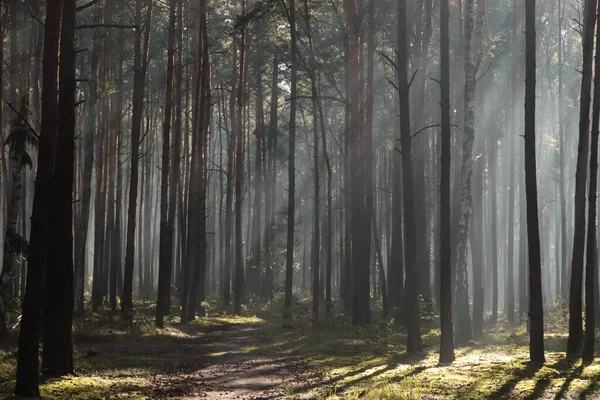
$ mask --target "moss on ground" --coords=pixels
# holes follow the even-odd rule
[[[546,365],[529,364],[529,338],[525,324],[500,323],[493,327],[486,328],[482,339],[456,349],[456,361],[450,365],[438,364],[439,322],[436,318],[423,322],[423,353],[407,354],[405,350],[406,337],[404,329],[398,329],[390,321],[375,320],[370,326],[354,328],[346,318],[338,315],[327,323],[313,324],[310,320],[309,304],[296,304],[296,316],[290,329],[282,329],[281,320],[274,319],[279,313],[271,314],[264,318],[270,322],[265,328],[256,332],[254,352],[278,357],[285,356],[306,361],[308,367],[323,372],[322,376],[314,384],[322,387],[322,398],[407,399],[502,399],[506,398],[527,399],[600,398],[600,362],[582,364],[581,360],[565,360],[567,328],[565,319],[549,319],[546,328]]]
[[[262,325],[251,333],[249,345],[236,351],[251,356],[269,356],[295,360],[311,371],[301,389],[288,395],[292,398],[311,389],[317,389],[323,399],[347,398],[352,399],[502,399],[506,398],[527,399],[600,398],[600,364],[565,359],[567,322],[555,312],[549,314],[545,344],[547,361],[544,366],[528,363],[528,335],[524,324],[500,324],[485,329],[483,338],[456,350],[456,361],[450,365],[438,365],[439,328],[435,317],[423,322],[423,353],[407,354],[405,350],[406,333],[388,321],[376,320],[367,327],[355,327],[341,314],[325,322],[313,323],[310,318],[310,302],[300,301],[295,304],[291,329],[282,329],[281,307],[279,303],[267,307],[247,309],[245,317],[233,317],[208,310],[208,316],[183,326],[176,316],[169,319],[165,329],[155,329],[153,322],[153,306],[149,301],[136,304],[136,317],[132,324],[120,322],[119,312],[101,311],[76,321],[74,331],[76,376],[42,380],[41,391],[46,398],[55,399],[156,398],[161,381],[182,374],[192,374],[218,356],[204,345],[210,332],[224,330],[236,325]],[[15,338],[0,347],[0,398],[10,398],[14,389],[14,372],[16,363]],[[195,386],[196,391],[199,396],[203,389]]]
[[[42,397],[49,399],[145,399],[157,397],[155,377],[173,376],[183,372],[187,373],[197,368],[199,357],[208,357],[208,354],[185,352],[206,340],[207,334],[237,325],[258,324],[264,321],[254,316],[235,317],[209,310],[207,316],[182,326],[174,309],[171,317],[167,318],[164,329],[157,329],[154,325],[154,304],[149,301],[137,301],[134,307],[136,312],[133,323],[122,322],[119,311],[102,310],[93,313],[88,309],[84,318],[75,319],[73,328],[74,360],[76,375],[54,378],[41,377],[40,390]],[[16,359],[16,337],[12,337],[0,347],[0,399],[14,398]]]

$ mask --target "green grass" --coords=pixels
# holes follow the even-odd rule
[[[547,363],[543,366],[529,364],[528,336],[525,324],[501,324],[485,329],[484,338],[456,350],[456,361],[451,365],[438,365],[439,323],[437,319],[423,323],[422,330],[424,351],[416,354],[407,354],[405,350],[406,337],[404,329],[398,329],[389,321],[375,320],[370,326],[354,328],[346,318],[338,316],[326,323],[313,324],[307,317],[310,313],[309,304],[296,304],[296,318],[291,329],[281,329],[282,321],[275,318],[280,313],[270,313],[265,317],[269,322],[266,328],[256,332],[253,352],[279,357],[285,356],[305,362],[310,369],[318,372],[312,385],[322,388],[321,398],[410,399],[468,399],[511,398],[534,399],[591,398],[600,397],[600,364],[596,362],[589,364],[565,359],[567,326],[564,313],[555,311],[548,319],[545,344]]]
[[[47,379],[42,376],[40,386],[42,397],[50,399],[140,399],[153,398],[156,377],[165,377],[189,372],[197,367],[197,357],[208,355],[185,351],[203,341],[206,334],[236,325],[253,324],[262,323],[261,319],[250,315],[241,317],[226,315],[209,309],[206,317],[194,321],[186,325],[181,325],[175,310],[166,321],[165,329],[157,329],[154,325],[154,306],[152,302],[138,300],[134,306],[135,314],[133,323],[122,322],[118,311],[114,312],[105,310],[93,313],[88,309],[85,317],[74,321],[73,333],[75,376],[69,376]],[[0,349],[0,399],[13,398],[15,381],[16,357],[16,337],[11,337]]]
[[[301,376],[304,384],[296,393],[289,393],[290,398],[313,389],[321,399],[345,398],[350,399],[527,399],[600,398],[600,362],[586,363],[565,359],[567,327],[563,305],[558,305],[548,313],[545,342],[547,363],[542,366],[528,363],[528,336],[525,325],[500,323],[493,327],[486,327],[483,338],[456,350],[456,361],[450,365],[438,365],[439,328],[435,317],[423,322],[422,330],[424,351],[416,354],[406,354],[406,331],[380,319],[365,327],[353,327],[347,318],[339,314],[327,321],[311,322],[310,301],[295,301],[291,326],[283,330],[281,303],[247,308],[243,317],[235,317],[217,312],[208,306],[208,316],[183,326],[175,315],[167,321],[166,329],[155,329],[153,319],[154,305],[148,301],[137,301],[134,323],[122,323],[118,312],[102,311],[75,321],[74,334],[76,375],[41,381],[41,391],[45,398],[55,399],[154,398],[161,383],[174,377],[192,375],[202,363],[206,364],[219,355],[203,344],[211,332],[227,329],[233,325],[260,325],[251,335],[249,346],[235,351],[249,355],[285,358],[299,362],[307,371]],[[13,392],[16,360],[15,338],[0,346],[0,398],[10,398]],[[185,388],[185,395],[193,392],[200,395],[203,389],[194,383]],[[176,390],[178,384],[187,385],[184,380],[170,380],[170,390]]]

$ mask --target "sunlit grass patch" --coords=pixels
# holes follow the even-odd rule
[[[47,381],[41,385],[40,390],[43,397],[50,399],[104,399],[109,398],[122,399],[144,399],[148,398],[146,391],[149,385],[147,380],[139,378],[124,378],[112,379],[104,377],[86,377],[75,376],[71,377],[64,377]]]
[[[114,378],[95,376],[65,376],[51,379],[43,379],[40,383],[40,394],[45,399],[99,400],[104,399],[146,399],[150,398],[150,383],[147,379],[130,377],[122,378]],[[0,398],[5,399],[14,398],[15,381],[13,379],[0,385]]]

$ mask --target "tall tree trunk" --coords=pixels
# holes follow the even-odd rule
[[[508,156],[510,165],[509,180],[508,219],[508,233],[507,238],[508,242],[507,281],[506,288],[505,311],[508,322],[514,323],[515,300],[514,261],[514,241],[515,209],[514,211],[516,186],[515,179],[516,172],[515,168],[516,160],[515,156],[516,152],[517,124],[517,116],[515,110],[517,99],[518,84],[517,80],[518,76],[518,68],[513,68],[511,79],[511,109],[510,133],[511,137],[508,140],[510,151]],[[512,32],[513,40],[518,41],[517,31],[518,19],[518,0],[515,0],[513,5],[514,13]],[[520,54],[520,45],[517,48],[517,54]]]
[[[235,250],[236,258],[235,263],[234,300],[234,313],[241,316],[241,311],[244,280],[243,256],[242,221],[243,204],[244,168],[244,160],[243,143],[244,137],[243,120],[244,98],[245,55],[246,47],[246,26],[243,26],[241,30],[239,62],[237,97],[237,104],[236,129],[235,133],[237,138],[236,145],[236,170],[235,174],[236,178],[235,195],[236,200],[235,215]],[[246,0],[241,0],[242,15],[245,15],[246,9]]]
[[[497,188],[498,156],[498,139],[493,132],[488,140],[488,148],[489,150],[488,163],[490,178],[490,196],[491,202],[490,206],[491,232],[491,250],[492,284],[492,310],[491,323],[496,324],[498,317],[498,253],[497,210],[498,210],[497,203],[498,192]]]
[[[559,136],[559,177],[561,233],[561,258],[560,262],[561,280],[560,294],[562,298],[566,300],[568,296],[567,287],[568,277],[567,264],[567,229],[565,179],[565,145],[564,108],[563,71],[564,65],[563,42],[562,26],[564,15],[564,1],[559,0],[558,5],[559,10],[558,43],[558,104]]]
[[[472,182],[473,150],[475,135],[475,104],[474,97],[476,85],[476,75],[480,62],[479,45],[475,48],[475,56],[472,48],[473,36],[477,45],[482,40],[482,20],[485,10],[485,1],[478,2],[477,25],[474,19],[474,0],[465,0],[465,11],[463,49],[465,76],[465,82],[464,99],[465,107],[462,155],[460,209],[460,215],[459,224],[457,228],[458,240],[456,271],[456,297],[455,304],[456,326],[456,342],[460,344],[466,343],[472,339],[472,335],[468,293],[467,248],[472,209],[472,196],[471,192]]]
[[[530,295],[530,309],[529,313],[531,330],[530,335],[530,356],[531,362],[545,362],[543,337],[544,333],[543,316],[541,264],[538,217],[537,183],[536,170],[535,127],[536,97],[536,53],[535,0],[529,0],[526,4],[526,68],[525,123],[525,162],[527,209],[527,228],[529,248],[529,273]]]
[[[84,153],[84,163],[82,180],[83,190],[79,220],[75,228],[74,260],[75,268],[75,298],[74,311],[77,316],[83,316],[84,310],[85,270],[86,252],[90,214],[92,178],[94,163],[94,142],[96,118],[96,105],[98,97],[98,85],[97,80],[99,60],[99,45],[95,44],[92,51],[90,59],[90,82],[89,97],[86,103],[87,108],[86,115],[86,119],[84,123],[84,137],[83,141]]]
[[[261,286],[262,292],[262,297],[267,300],[271,300],[273,296],[273,282],[274,276],[272,256],[273,228],[276,211],[276,200],[274,195],[276,182],[276,149],[275,147],[277,132],[278,77],[279,57],[276,51],[273,58],[271,90],[270,113],[269,129],[267,143],[267,148],[268,160],[266,160],[266,179],[265,202],[266,206],[265,211],[265,241],[264,245],[265,253],[265,272],[263,276],[263,282]]]
[[[172,112],[173,84],[174,56],[175,48],[176,0],[171,0],[170,2],[168,42],[167,81],[163,127],[163,136],[161,182],[160,237],[158,291],[157,299],[155,325],[161,329],[164,325],[164,316],[167,311],[169,293],[169,289],[171,284],[172,266],[172,234],[173,224],[169,219],[170,215],[169,192],[169,182],[172,186],[176,186],[173,180],[169,181],[169,169],[171,165],[170,154],[171,150],[170,142],[171,116]]]
[[[73,352],[71,336],[73,313],[73,249],[72,216],[74,168],[76,76],[75,59],[76,0],[63,0],[62,32],[60,40],[60,81],[58,131],[50,207],[48,251],[47,267],[45,280],[44,323],[44,344],[42,358],[42,369],[47,373],[59,376],[73,374]]]
[[[290,40],[291,48],[290,52],[291,60],[291,88],[290,109],[289,132],[288,144],[289,148],[288,153],[288,185],[287,240],[286,256],[285,287],[284,307],[283,316],[285,325],[291,323],[292,292],[293,286],[294,239],[295,219],[295,159],[296,137],[296,119],[297,97],[297,53],[296,30],[296,19],[295,0],[289,0],[289,9]]]
[[[440,363],[450,363],[455,360],[454,351],[454,337],[452,316],[451,281],[451,219],[450,188],[451,154],[450,83],[449,40],[449,0],[441,0],[440,7],[440,59],[441,76],[440,83],[441,103],[440,101],[442,124],[441,140],[440,191],[440,261],[441,265],[440,288],[440,323],[441,327],[440,348]]]
[[[29,397],[39,397],[38,350],[43,301],[44,276],[47,256],[49,229],[50,193],[58,124],[58,84],[57,80],[60,28],[61,24],[62,0],[48,0],[45,26],[43,68],[42,105],[42,119],[39,146],[38,168],[36,177],[31,225],[26,293],[24,300],[18,344],[18,348],[15,395]]]
[[[406,289],[404,293],[404,300],[406,313],[404,320],[407,331],[407,352],[418,352],[422,350],[420,323],[418,291],[417,242],[415,227],[415,222],[412,158],[412,141],[410,127],[409,92],[408,73],[408,32],[403,28],[407,26],[407,17],[406,0],[398,0],[398,85],[400,100],[400,125],[401,135],[400,139],[402,155],[403,191],[404,231],[406,235]]]
[[[153,1],[147,0],[147,21],[145,25],[144,47],[145,53],[142,61],[142,29],[135,29],[134,62],[134,87],[132,113],[131,160],[130,189],[128,203],[128,214],[126,244],[125,267],[122,298],[121,303],[122,319],[127,320],[132,320],[132,298],[136,219],[139,172],[139,150],[141,126],[143,111],[143,104],[145,80],[147,65],[147,53],[150,30],[150,21]],[[135,11],[136,26],[142,27],[142,0],[136,0]]]
[[[235,262],[235,258],[232,253],[233,219],[233,190],[235,178],[234,175],[234,165],[235,161],[234,156],[236,140],[235,125],[236,116],[235,111],[235,98],[237,78],[237,50],[236,39],[234,36],[232,50],[233,54],[231,82],[231,93],[229,99],[229,109],[230,131],[228,135],[227,168],[227,174],[225,212],[226,225],[225,230],[225,266],[223,284],[223,303],[226,308],[230,305],[232,270],[231,265]]]
[[[574,231],[569,306],[569,336],[567,346],[567,357],[581,357],[583,346],[582,307],[582,291],[585,239],[585,222],[586,200],[585,195],[587,180],[587,176],[589,144],[589,114],[591,102],[591,94],[595,24],[597,16],[596,11],[597,0],[586,0],[585,9],[583,43],[583,70],[581,88],[579,134],[575,189],[575,207]]]
[[[597,212],[598,157],[598,146],[600,119],[600,41],[596,40],[596,46],[595,69],[596,80],[594,84],[594,90],[591,143],[590,168],[588,223],[587,249],[585,289],[585,302],[586,306],[585,315],[585,324],[586,328],[585,332],[583,352],[583,360],[594,360],[595,338],[595,287],[597,280],[596,240],[597,230],[596,220]],[[597,18],[597,26],[600,30],[600,18]]]
[[[259,295],[261,282],[262,260],[262,239],[261,235],[262,205],[262,196],[264,189],[264,182],[263,177],[264,171],[265,149],[265,129],[263,103],[262,72],[262,56],[258,55],[257,59],[256,74],[256,126],[255,130],[256,140],[255,167],[254,204],[254,210],[252,224],[252,233],[253,239],[251,243],[254,246],[252,250],[252,260],[248,263],[247,274],[247,291],[249,296],[254,295]]]

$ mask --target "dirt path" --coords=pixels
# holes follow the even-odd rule
[[[245,353],[243,349],[252,345],[252,333],[261,326],[232,326],[225,330],[206,335],[205,339],[187,348],[185,356],[190,363],[190,353],[197,353],[197,369],[187,368],[189,372],[156,376],[153,382],[154,386],[152,398],[163,399],[220,399],[224,400],[235,399],[306,399],[315,397],[317,393],[313,387],[315,382],[321,379],[318,373],[309,373],[301,363],[283,358],[274,358]]]

